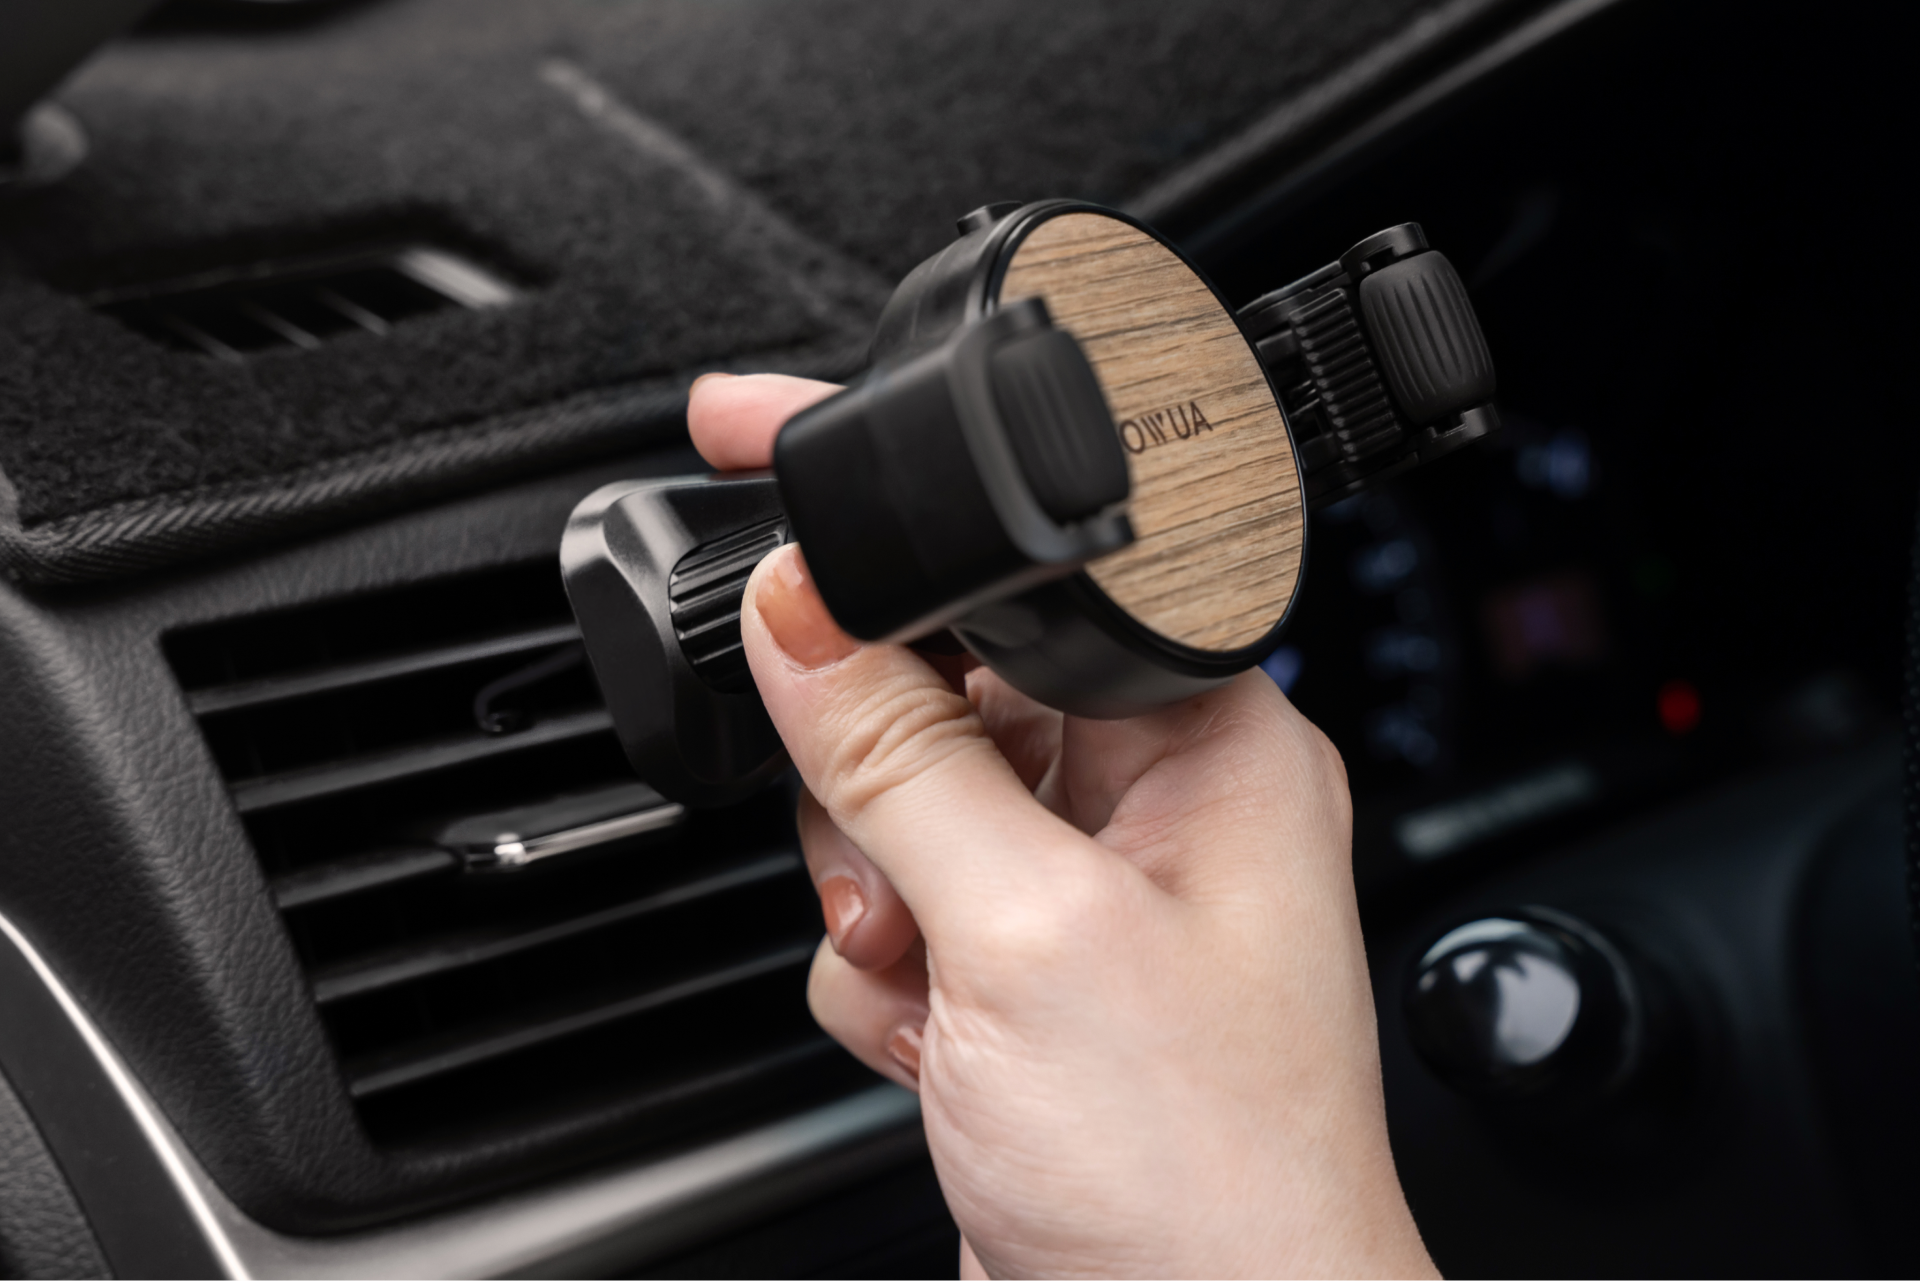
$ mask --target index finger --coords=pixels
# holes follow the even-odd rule
[[[709,464],[722,471],[752,470],[771,466],[773,439],[789,417],[841,390],[836,384],[778,374],[735,375],[713,372],[699,377],[690,388],[687,420],[693,443]]]
[[[741,637],[762,699],[803,780],[837,827],[867,856],[899,894],[929,941],[983,921],[1015,919],[1018,904],[1068,902],[1055,886],[1092,883],[1084,871],[1112,856],[1039,804],[993,743],[974,706],[922,657],[899,645],[863,645],[834,625],[795,547],[769,554],[750,577],[741,612]]]

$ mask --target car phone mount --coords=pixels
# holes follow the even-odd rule
[[[1459,275],[1411,223],[1370,236],[1337,261],[1234,312],[1181,253],[1133,218],[1079,201],[989,205],[959,220],[959,238],[907,275],[881,316],[867,376],[792,418],[775,439],[773,472],[620,482],[593,493],[572,513],[560,553],[567,589],[622,745],[639,774],[667,797],[696,806],[727,804],[760,788],[787,762],[751,680],[740,640],[740,613],[747,576],[768,551],[797,540],[834,620],[860,640],[963,646],[1019,690],[1066,713],[1103,719],[1134,715],[1213,688],[1259,662],[1274,646],[1295,601],[1306,550],[1306,513],[1495,431],[1493,365]]]

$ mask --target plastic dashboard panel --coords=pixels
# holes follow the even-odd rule
[[[0,1059],[63,1156],[67,1174],[117,1275],[268,1277],[575,1275],[633,1268],[726,1228],[923,1154],[917,1101],[907,1091],[885,1084],[774,1124],[668,1158],[619,1164],[392,1228],[320,1238],[282,1234],[251,1219],[221,1191],[31,943],[0,916],[0,1045]]]
[[[1903,902],[1899,743],[1891,736],[1852,752],[1775,770],[1710,791],[1649,818],[1427,904],[1415,917],[1369,935],[1389,1114],[1400,1176],[1435,1261],[1449,1275],[1512,1275],[1529,1261],[1592,1275],[1907,1275],[1916,1249],[1896,1204],[1913,1181],[1900,1171],[1920,1124],[1911,1090],[1862,1085],[1859,1073],[1909,1081],[1920,1068],[1920,984],[1913,983]],[[1415,1057],[1399,1012],[1403,984],[1417,955],[1447,926],[1524,904],[1548,904],[1595,922],[1630,943],[1671,981],[1686,1030],[1686,1085],[1676,1110],[1653,1123],[1626,1113],[1588,1124],[1524,1124],[1477,1107],[1442,1086]],[[1839,981],[1822,970],[1851,948],[1871,958]],[[1856,1083],[1837,1089],[1828,1075],[1836,1058],[1851,1067]],[[1844,926],[1836,931],[1819,919],[1822,899]]]
[[[150,1126],[142,1143],[155,1152],[177,1145],[257,1242],[365,1228],[562,1171],[555,1156],[504,1145],[462,1156],[376,1149],[363,1135],[255,858],[160,652],[159,636],[170,628],[550,556],[573,502],[610,478],[696,469],[690,452],[669,451],[538,481],[247,558],[124,586],[31,599],[0,586],[0,710],[13,730],[0,741],[0,809],[9,819],[0,856],[0,909],[113,1051],[173,1138],[161,1143]],[[909,1157],[920,1139],[912,1110],[879,1102],[844,1125],[827,1124],[833,1143],[878,1144],[845,1177]],[[41,1113],[49,1100],[39,1034],[1,1030],[6,1071],[45,1131],[58,1131]],[[104,1206],[78,1188],[110,1257],[127,1200],[114,1194]],[[153,1256],[142,1246],[129,1272],[157,1273],[157,1258],[193,1259],[190,1238]],[[8,1010],[26,1009],[25,970],[14,964]],[[395,1261],[361,1252],[361,1270],[393,1271]],[[299,1256],[286,1270],[317,1273],[325,1256]],[[490,1269],[471,1253],[448,1265],[455,1272]]]

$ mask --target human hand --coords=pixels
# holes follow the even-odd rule
[[[964,1235],[963,1269],[999,1275],[1433,1275],[1394,1171],[1386,1130],[1375,1022],[1350,869],[1351,817],[1344,768],[1335,749],[1257,669],[1208,694],[1138,719],[1105,722],[1064,717],[1015,692],[988,670],[932,661],[904,647],[860,644],[833,624],[794,546],[761,563],[747,589],[741,627],[756,683],[808,789],[800,808],[801,839],[829,930],[812,970],[809,999],[820,1024],[872,1068],[920,1093],[928,1142],[949,1206]],[[774,434],[790,415],[836,390],[825,383],[764,375],[701,379],[688,411],[695,444],[721,469],[767,466]]]

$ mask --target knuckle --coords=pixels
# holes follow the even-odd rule
[[[1339,749],[1321,729],[1288,703],[1276,728],[1274,755],[1291,783],[1288,794],[1305,800],[1317,822],[1342,831],[1351,827],[1352,804],[1347,767]]]
[[[1344,792],[1348,782],[1348,775],[1343,756],[1333,742],[1320,728],[1288,702],[1283,704],[1279,730],[1284,741],[1281,750],[1284,754],[1301,758],[1304,768],[1310,772],[1312,783],[1337,787]]]
[[[1313,794],[1321,798],[1326,818],[1336,828],[1343,831],[1351,829],[1352,802],[1348,775],[1343,756],[1329,738],[1316,727],[1309,726],[1314,764]]]
[[[835,1000],[838,983],[839,972],[843,964],[831,948],[830,941],[823,939],[816,951],[809,970],[807,986],[807,1002],[811,1013],[819,1024],[832,1035],[840,1018],[842,1002]]]
[[[870,1048],[861,1042],[870,1029],[873,1000],[870,992],[863,990],[856,970],[833,950],[830,940],[823,939],[817,949],[808,976],[806,999],[809,1011],[820,1029],[857,1055]]]
[[[984,726],[970,701],[948,689],[917,683],[900,683],[877,692],[848,717],[846,727],[830,748],[823,769],[823,799],[842,827],[855,821],[879,799],[959,753],[978,749],[987,743]]]
[[[1348,790],[1349,778],[1343,755],[1329,737],[1317,727],[1310,726],[1311,743],[1316,751],[1320,770],[1343,796]]]

